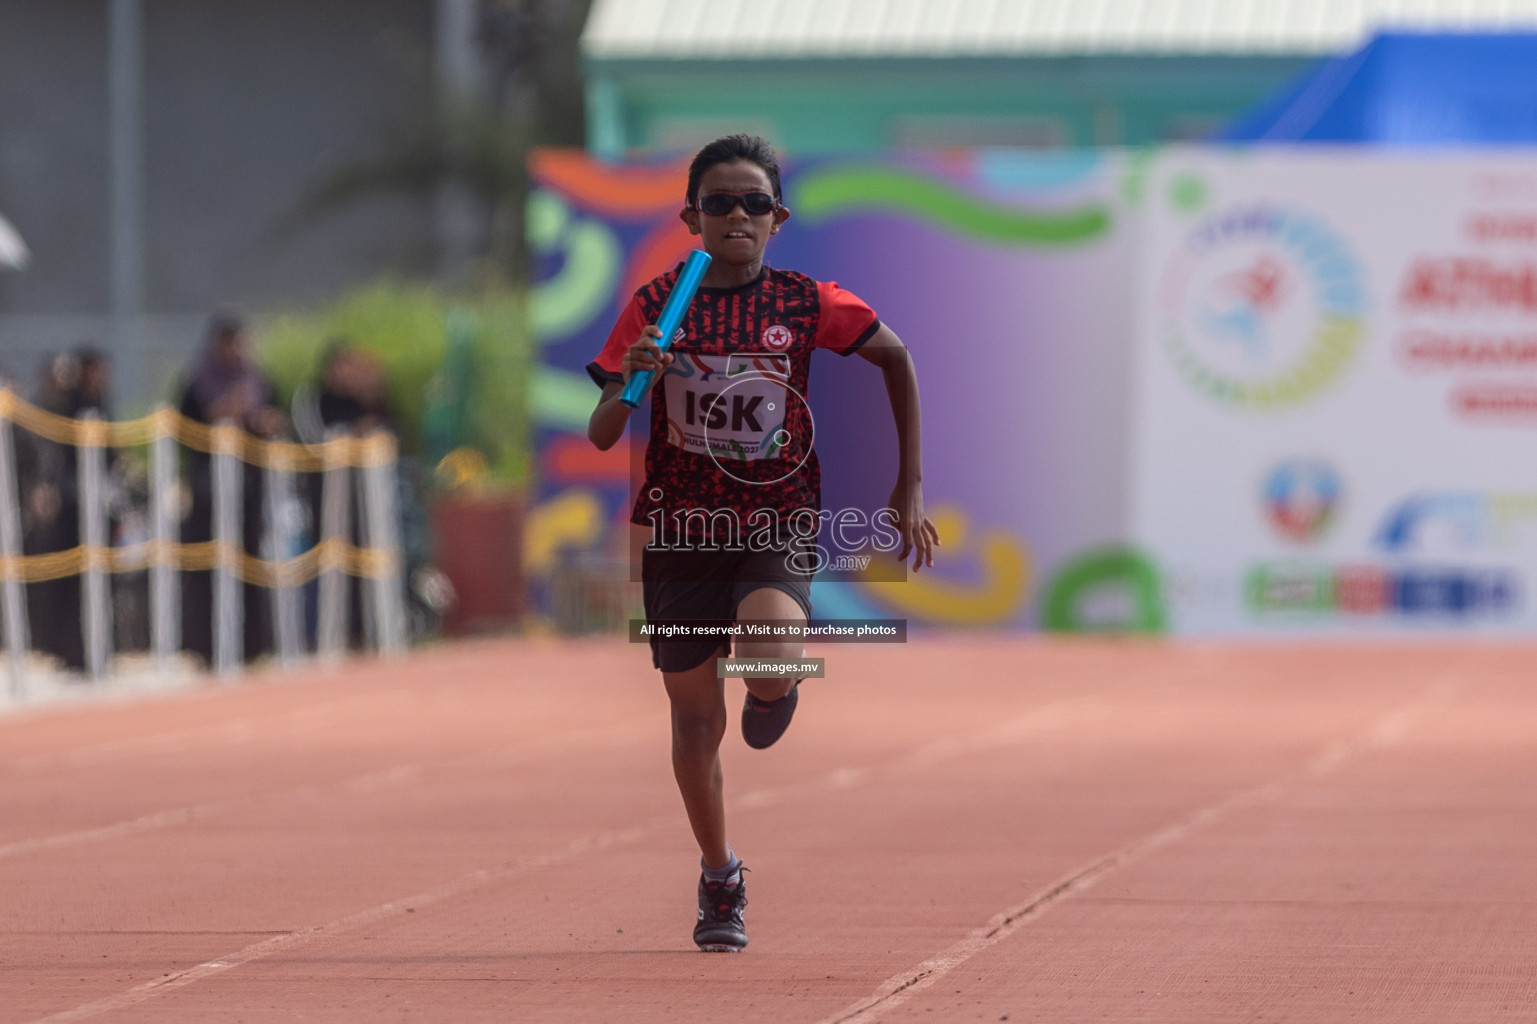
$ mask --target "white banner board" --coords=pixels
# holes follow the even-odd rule
[[[1537,152],[1392,155],[1310,148],[1291,150],[1176,149],[1158,156],[1148,178],[1136,331],[1137,389],[1133,436],[1131,534],[1160,569],[1171,632],[1190,635],[1283,635],[1528,634],[1537,619]]]

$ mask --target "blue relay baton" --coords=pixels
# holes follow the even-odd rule
[[[694,250],[690,254],[664,306],[656,325],[661,335],[657,345],[663,354],[670,348],[673,338],[689,308],[702,278],[711,262],[711,255],[701,250]],[[632,372],[620,395],[620,401],[631,409],[636,408],[650,387],[653,370]]]

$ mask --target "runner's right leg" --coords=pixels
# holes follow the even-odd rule
[[[703,874],[698,885],[699,910],[693,937],[700,949],[707,952],[738,952],[748,944],[742,916],[746,903],[743,868],[726,843],[722,775],[719,748],[727,725],[723,681],[717,678],[714,653],[701,665],[683,672],[663,672],[663,678],[671,702],[674,772],[694,834],[702,853]]]
[[[722,771],[719,750],[727,724],[723,681],[717,677],[715,659],[714,654],[700,665],[682,672],[663,672],[663,679],[671,704],[673,769],[691,826],[706,866],[714,868],[726,867],[731,857],[726,840]]]

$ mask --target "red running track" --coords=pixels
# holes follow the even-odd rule
[[[690,943],[697,858],[670,775],[665,700],[643,649],[618,642],[484,642],[144,700],[23,713],[0,721],[0,1022],[537,1021],[1157,1021],[1524,1022],[1537,1020],[1537,654],[1529,649],[1296,649],[954,638],[891,646],[828,646],[829,679],[808,682],[792,731],[771,751],[749,751],[732,730],[725,750],[731,839],[750,867],[749,949],[741,955],[698,954]]]

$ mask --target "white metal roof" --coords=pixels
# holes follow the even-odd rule
[[[1537,30],[1537,0],[594,0],[583,38],[584,53],[595,59],[656,58],[871,56],[1023,56],[1078,53],[1323,53],[1352,49],[1379,29],[1492,30],[1517,27]]]

